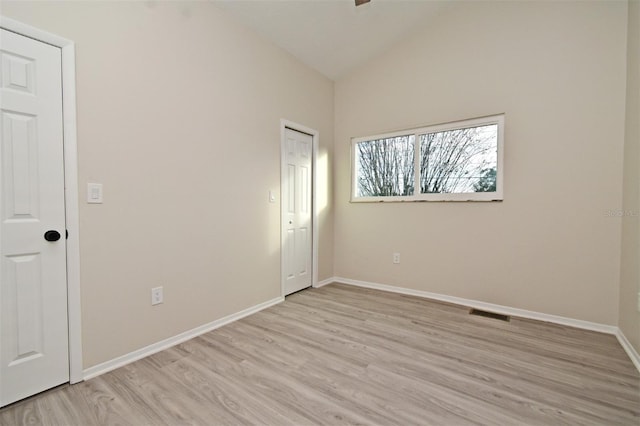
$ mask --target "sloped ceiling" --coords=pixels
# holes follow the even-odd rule
[[[238,20],[292,54],[305,63],[334,81],[358,65],[387,49],[421,25],[427,25],[449,1],[410,0],[374,0],[357,8],[353,0],[213,0],[214,4]]]

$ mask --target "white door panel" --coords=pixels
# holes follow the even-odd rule
[[[305,227],[301,227],[296,230],[297,238],[297,246],[304,248],[297,252],[297,271],[298,276],[303,276],[307,277],[309,273],[308,250],[305,248],[310,247],[308,236],[308,229]],[[309,280],[309,285],[311,284]]]
[[[1,29],[0,40],[0,138],[0,219],[0,407],[62,383],[69,381],[66,266],[61,69],[61,49]],[[56,241],[46,241],[43,236],[47,230],[57,231],[61,237]]]
[[[286,181],[282,184],[283,214],[283,228],[286,236],[283,240],[284,244],[283,248],[285,285],[285,295],[311,286],[312,275],[311,271],[312,259],[311,217],[312,183],[312,148],[313,140],[312,136],[286,128],[285,141]]]

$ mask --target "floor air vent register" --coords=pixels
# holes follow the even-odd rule
[[[496,313],[472,308],[469,312],[470,315],[474,315],[479,316],[495,319],[507,322],[510,322],[511,316]]]

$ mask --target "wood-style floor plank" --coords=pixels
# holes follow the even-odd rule
[[[509,322],[469,315],[467,307],[337,284],[289,295],[285,302],[78,385],[60,387],[1,409],[0,425],[313,425],[365,424],[370,425],[640,425],[640,376],[614,336],[515,317]]]

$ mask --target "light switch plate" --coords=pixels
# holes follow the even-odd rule
[[[94,203],[98,204],[103,203],[103,185],[99,183],[87,183],[87,203]]]
[[[269,193],[269,202],[271,203],[275,203],[276,199],[276,197],[274,191],[270,190]]]

